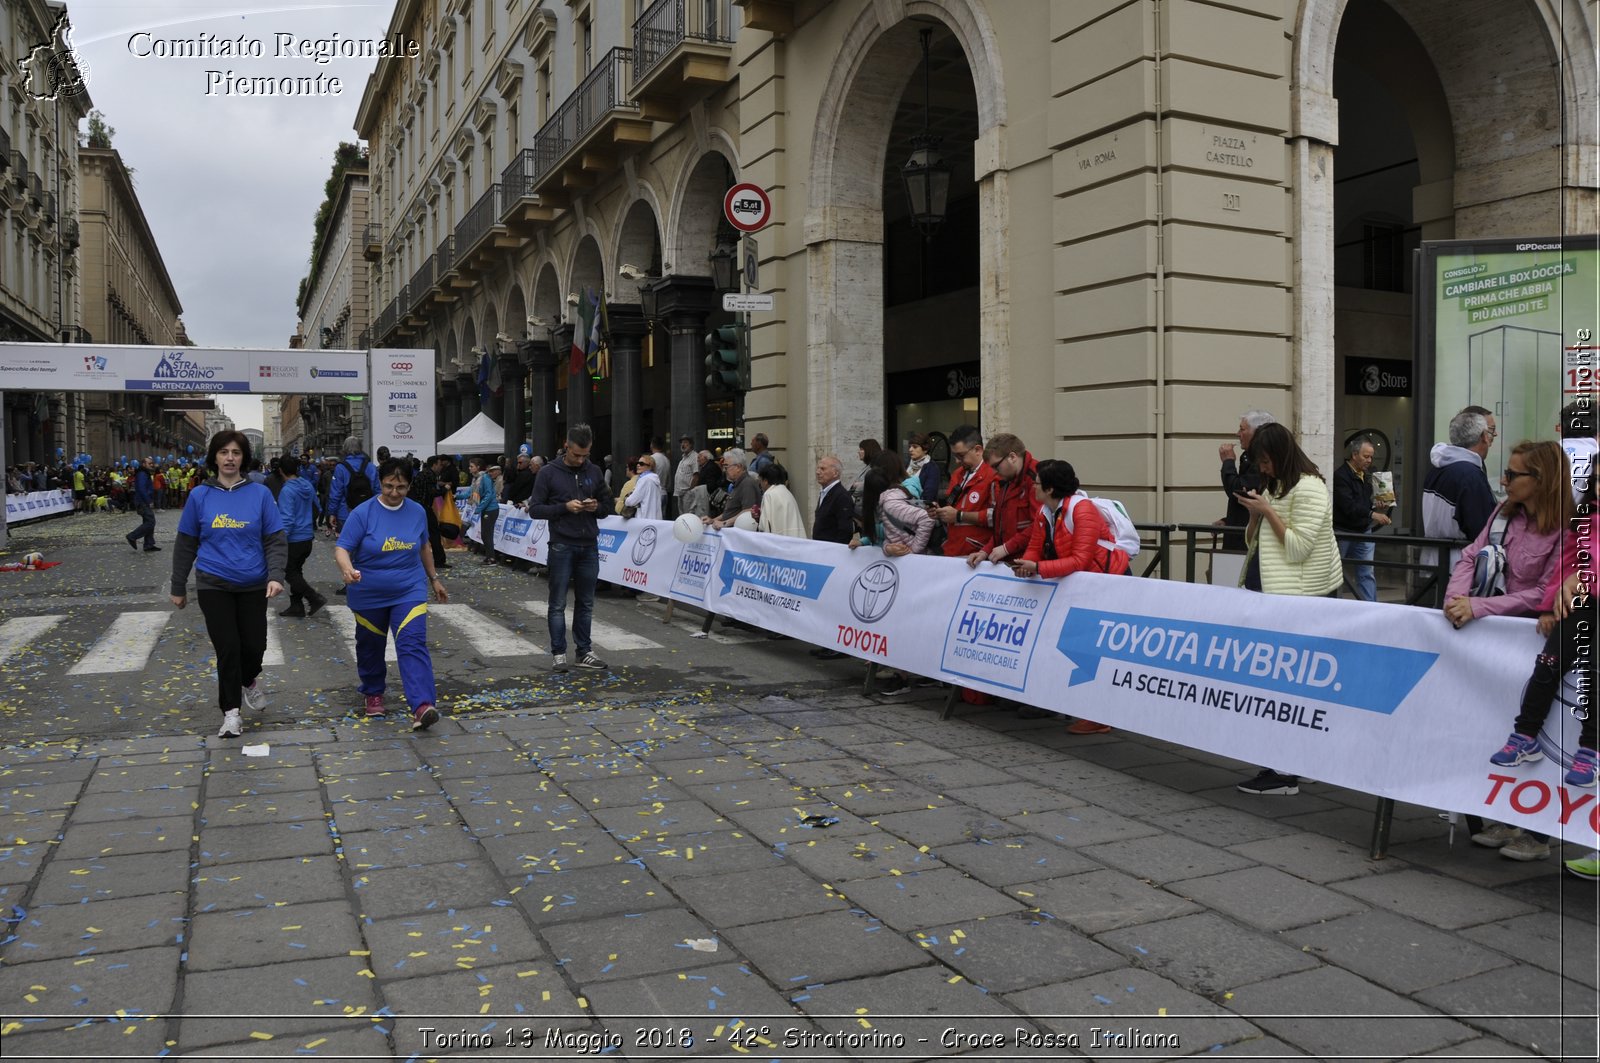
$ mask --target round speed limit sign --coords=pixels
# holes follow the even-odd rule
[[[752,183],[740,183],[731,187],[725,195],[724,204],[725,217],[732,226],[743,232],[757,232],[771,221],[772,207],[770,198],[764,189]]]

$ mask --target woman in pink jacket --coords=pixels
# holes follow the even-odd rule
[[[1459,629],[1479,617],[1492,615],[1538,617],[1558,555],[1558,544],[1572,500],[1566,455],[1557,443],[1524,441],[1513,448],[1500,481],[1507,497],[1455,565],[1446,593],[1444,614]],[[1507,824],[1494,824],[1471,836],[1473,843],[1500,850],[1502,857],[1524,861],[1548,858],[1551,850],[1547,838]],[[1505,550],[1504,593],[1489,595],[1472,593],[1478,555],[1494,540]]]

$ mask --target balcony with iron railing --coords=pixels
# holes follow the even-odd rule
[[[375,222],[369,222],[364,226],[362,238],[363,257],[375,261],[381,259],[383,250],[381,234],[381,226]]]
[[[56,203],[56,195],[50,191],[45,191],[43,197],[42,208],[45,224],[52,226],[57,224]]]
[[[397,325],[398,319],[398,299],[392,299],[379,314],[373,326],[374,336],[380,343],[387,338]]]
[[[454,234],[454,247],[457,271],[466,272],[477,268],[482,258],[499,246],[496,242],[506,237],[507,231],[499,222],[503,209],[502,185],[496,183],[489,186],[457,224]]]
[[[9,154],[10,164],[8,176],[10,185],[19,191],[25,190],[27,186],[28,170],[25,159],[21,151],[13,149]]]
[[[354,350],[368,350],[372,345],[372,328],[365,328],[358,334]]]
[[[28,180],[28,190],[32,201],[35,206],[42,207],[44,199],[44,188],[41,176],[36,173],[31,173]]]
[[[631,91],[641,107],[641,118],[675,122],[687,97],[727,83],[731,77],[731,58],[735,32],[731,0],[656,0],[633,23],[634,61]]]
[[[0,171],[5,171],[10,167],[11,145],[10,135],[4,127],[0,125]]]
[[[410,297],[409,303],[404,309],[409,312],[417,311],[429,301],[429,296],[433,287],[435,275],[435,260],[433,255],[429,255],[424,260],[412,277],[408,286]]]
[[[639,118],[639,106],[630,99],[633,50],[619,47],[609,51],[534,136],[532,190],[550,205],[564,201],[565,193],[592,188],[597,175],[611,171],[619,164],[619,151],[650,144],[651,124]]]
[[[541,223],[553,220],[557,209],[534,192],[534,183],[537,172],[536,160],[538,156],[534,149],[526,148],[516,154],[501,174],[504,214],[501,221],[513,230],[526,232]]]

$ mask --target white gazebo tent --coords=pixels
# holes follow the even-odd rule
[[[504,429],[484,413],[480,412],[467,424],[451,435],[437,442],[438,454],[498,454],[503,450],[505,442]]]

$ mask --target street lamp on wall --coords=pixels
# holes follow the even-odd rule
[[[924,126],[922,132],[912,137],[914,151],[900,171],[906,188],[912,224],[930,241],[942,224],[946,213],[951,170],[938,151],[941,139],[931,133],[931,65],[929,59],[932,30],[924,28],[920,32],[925,78]]]
[[[738,287],[738,251],[736,246],[730,239],[722,239],[708,257],[711,265],[714,286],[718,292],[735,292]]]

